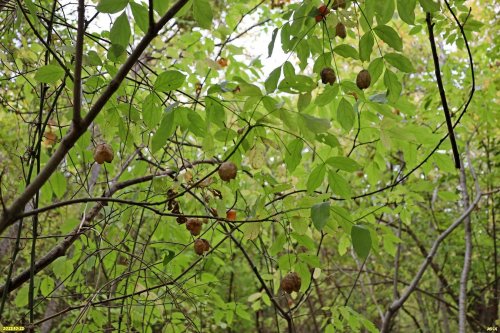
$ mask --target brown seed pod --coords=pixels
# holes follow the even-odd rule
[[[186,229],[189,230],[192,235],[195,236],[199,235],[202,229],[202,223],[199,219],[193,218],[189,218],[186,223]]]
[[[334,71],[332,68],[326,67],[327,68],[323,68],[320,75],[323,84],[328,84],[332,85],[334,84],[336,80],[336,76]]]
[[[371,82],[371,77],[369,72],[367,71],[369,70],[362,69],[358,74],[356,80],[357,87],[360,89],[365,89],[369,87]]]
[[[204,239],[196,239],[194,243],[194,249],[196,254],[201,255],[202,255],[210,249],[210,245],[208,241]]]
[[[320,14],[320,15],[324,16],[328,15],[329,11],[327,6],[323,4],[318,8],[318,10]]]
[[[94,158],[95,162],[99,164],[103,164],[104,162],[111,163],[114,157],[114,153],[112,148],[109,144],[103,143],[96,145],[94,152]]]
[[[290,294],[294,291],[297,292],[300,290],[301,284],[301,279],[297,273],[295,272],[290,272],[282,279],[281,284],[281,288],[286,292]]]
[[[343,39],[345,39],[347,35],[346,30],[346,28],[344,24],[339,22],[336,26],[336,29],[335,36],[337,36]]]
[[[340,8],[346,8],[346,0],[334,0],[332,6],[333,9],[336,10]]]
[[[185,216],[178,216],[176,219],[176,220],[178,224],[182,224],[186,223],[187,219]]]
[[[218,173],[220,177],[223,181],[229,181],[232,179],[236,178],[237,170],[237,168],[235,164],[231,162],[225,162],[220,165],[220,166],[218,170]]]

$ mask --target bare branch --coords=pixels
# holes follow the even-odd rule
[[[451,145],[455,162],[455,166],[458,170],[460,167],[460,157],[454,134],[453,126],[444,88],[441,76],[440,67],[435,41],[434,32],[434,25],[431,19],[431,13],[426,13],[426,19],[429,36],[434,64],[436,79],[440,95],[449,135]]]
[[[78,16],[77,33],[75,61],[74,82],[74,86],[73,93],[74,97],[73,102],[73,127],[78,128],[81,124],[81,118],[82,96],[82,78],[83,56],[83,47],[85,28],[85,7],[84,0],[78,0]]]
[[[472,203],[459,218],[454,221],[434,242],[427,256],[421,265],[416,275],[406,290],[399,299],[395,300],[389,307],[389,308],[385,314],[381,329],[381,333],[385,333],[389,332],[390,323],[392,318],[418,286],[420,280],[436,254],[441,243],[469,216],[482,197],[479,189],[476,195],[476,197]]]

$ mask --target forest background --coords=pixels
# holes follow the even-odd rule
[[[44,332],[480,332],[499,329],[499,289],[497,232],[499,136],[499,6],[490,0],[337,0],[333,1],[239,0],[102,0],[98,1],[0,0],[0,325]]]

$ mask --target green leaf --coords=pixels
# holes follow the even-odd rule
[[[194,134],[199,137],[205,137],[206,135],[206,124],[204,120],[198,113],[191,109],[187,109],[187,117],[189,125],[188,124],[188,129]]]
[[[278,31],[278,28],[275,28],[273,31],[272,38],[268,46],[268,57],[271,57],[273,52],[274,46]]]
[[[311,206],[311,217],[313,224],[318,230],[322,230],[323,228],[326,224],[327,223],[330,216],[330,202],[325,202]]]
[[[328,182],[332,192],[336,194],[345,199],[348,199],[352,197],[352,190],[350,184],[346,181],[344,177],[343,177],[333,170],[329,170],[328,175]]]
[[[359,56],[362,61],[368,61],[370,60],[370,56],[374,45],[374,39],[371,31],[366,32],[361,38],[359,42]]]
[[[127,5],[129,1],[127,0],[101,0],[97,6],[96,5],[96,10],[102,13],[107,13],[111,14],[116,13],[124,9]]]
[[[315,101],[314,103],[319,106],[324,106],[334,101],[339,91],[339,87],[338,83],[333,85],[326,85],[324,91],[316,97]]]
[[[140,29],[146,34],[149,29],[149,13],[147,8],[142,5],[137,4],[131,1],[130,6],[135,22]]]
[[[280,234],[273,242],[269,250],[269,254],[272,256],[274,256],[280,252],[283,248],[283,247],[286,242],[286,237],[284,234]]]
[[[310,50],[307,42],[306,41],[302,41],[297,45],[296,50],[296,54],[299,60],[300,60],[300,64],[299,65],[302,70],[307,66],[307,61],[309,57],[310,53]]]
[[[58,258],[53,261],[51,266],[50,266],[54,274],[59,280],[63,280],[67,278],[73,271],[73,265],[70,261],[69,263],[69,259],[67,256],[63,256]]]
[[[302,262],[297,262],[294,268],[295,272],[298,274],[301,279],[301,285],[300,292],[305,292],[310,284],[311,280],[311,273],[309,268],[306,263]]]
[[[65,194],[67,186],[66,185],[66,179],[62,173],[60,172],[55,172],[50,178],[49,182],[53,192],[56,196],[58,198],[60,198]]]
[[[311,93],[307,93],[303,94],[300,94],[297,103],[297,107],[299,112],[300,112],[306,109],[311,103],[312,96]]]
[[[290,219],[291,225],[293,229],[295,234],[302,235],[306,233],[308,229],[308,221],[307,221],[301,216],[291,216]]]
[[[318,74],[319,75],[322,69],[326,67],[331,67],[332,59],[332,55],[329,51],[328,53],[324,53],[317,58],[313,66],[313,72]]]
[[[288,61],[286,61],[283,65],[283,74],[285,78],[290,79],[294,79],[296,75],[295,74],[295,70],[293,65]]]
[[[348,157],[340,156],[334,156],[336,157],[331,157],[326,160],[326,163],[330,165],[335,168],[350,172],[353,172],[357,170],[361,169],[361,167],[357,162],[352,159]]]
[[[239,95],[244,96],[258,96],[258,97],[262,96],[262,93],[259,87],[255,85],[247,83],[240,83],[239,86],[240,90],[238,93]]]
[[[317,87],[317,84],[311,78],[311,77],[304,75],[298,75],[294,78],[296,82],[294,82],[289,86],[293,89],[297,90],[298,92],[305,93],[311,92],[313,90]]]
[[[44,276],[40,285],[40,290],[42,295],[46,297],[47,296],[54,290],[54,285],[55,285],[54,281],[51,277],[47,276]]]
[[[208,1],[206,0],[194,0],[193,5],[193,14],[195,19],[198,23],[200,27],[207,29],[210,29],[212,25],[213,15],[212,11],[212,7]]]
[[[340,147],[340,144],[338,140],[334,135],[328,133],[326,134],[317,134],[316,136],[316,140],[329,146],[333,148]]]
[[[379,25],[384,24],[390,21],[392,17],[395,10],[394,0],[378,0],[380,1],[375,1],[375,9],[377,21]]]
[[[398,100],[402,90],[402,85],[399,81],[396,75],[388,69],[386,69],[384,76],[384,83],[388,90],[387,92],[387,96],[389,100],[389,101],[394,102]]]
[[[287,23],[282,26],[280,34],[281,40],[282,51],[287,52],[289,51],[291,47],[290,36],[290,25],[291,24]]]
[[[300,115],[308,129],[315,133],[322,133],[327,131],[331,126],[330,121],[327,119],[314,117],[307,114],[300,114]]]
[[[143,120],[147,127],[151,130],[155,128],[161,120],[162,110],[160,106],[161,102],[159,98],[153,92],[144,98],[142,106],[142,116]]]
[[[26,284],[25,286],[19,289],[15,298],[14,303],[18,308],[21,308],[27,305],[28,303],[29,288]]]
[[[159,91],[167,92],[181,88],[187,76],[176,70],[169,70],[160,74],[157,78],[154,84],[154,88]]]
[[[324,163],[322,163],[314,168],[309,175],[306,187],[307,187],[307,191],[311,193],[312,192],[318,188],[323,183],[325,175],[326,175],[326,167]]]
[[[125,58],[125,53],[126,47],[121,45],[116,44],[112,44],[110,48],[109,47],[107,57],[110,61],[117,62],[123,62]]]
[[[372,242],[371,237],[369,230],[365,227],[360,225],[354,225],[351,230],[352,243],[355,251],[358,256],[363,259],[366,259],[370,251]]]
[[[440,9],[440,5],[431,0],[419,0],[419,2],[424,11],[428,12],[432,12],[439,11]]]
[[[267,93],[271,93],[275,91],[277,87],[278,83],[281,73],[281,66],[273,70],[265,82],[265,88]]]
[[[167,267],[168,263],[172,261],[172,260],[175,256],[175,252],[170,250],[166,250],[166,253],[164,255],[163,262],[163,266],[166,267]]]
[[[384,63],[383,58],[380,57],[373,60],[370,64],[368,68],[371,78],[371,85],[373,86],[375,82],[377,82],[384,69]]]
[[[408,58],[401,54],[397,53],[388,53],[384,55],[384,59],[390,64],[400,70],[404,72],[409,73],[415,72],[415,70],[411,62]]]
[[[337,46],[333,49],[333,53],[334,52],[345,58],[352,58],[356,60],[360,59],[359,58],[359,55],[357,50],[353,47],[349,45],[345,44],[342,44]]]
[[[90,50],[87,54],[87,59],[88,63],[87,64],[91,66],[102,66],[102,61],[100,57],[95,50]]]
[[[175,112],[172,110],[168,110],[163,117],[163,118],[158,129],[151,139],[151,152],[154,153],[164,146],[169,138],[175,131],[176,126],[175,125]]]
[[[36,81],[43,83],[52,83],[64,77],[65,72],[64,69],[57,65],[55,65],[49,64],[38,69],[34,77]]]
[[[224,123],[225,121],[225,112],[220,100],[216,98],[212,97],[206,99],[205,111],[207,112],[207,122],[210,123],[214,124],[222,128],[226,128]]]
[[[307,264],[312,267],[317,268],[321,267],[321,264],[319,258],[315,255],[308,254],[304,253],[299,253],[298,256],[299,260]],[[299,244],[303,245],[311,249],[314,249],[315,243],[309,237],[305,236],[300,236],[304,239],[309,239],[310,243],[311,243],[310,246],[307,246],[303,244],[303,243],[299,241]]]
[[[110,31],[110,40],[112,44],[117,45],[123,46],[125,49],[128,44],[131,36],[131,31],[127,15],[124,11],[115,21]]]
[[[258,223],[246,223],[239,229],[243,232],[244,238],[245,239],[253,240],[255,239],[259,236],[261,229],[261,225]]]
[[[402,40],[398,34],[393,28],[386,25],[380,25],[373,29],[377,35],[378,36],[391,47],[398,51],[401,51],[403,45]]]
[[[397,5],[398,13],[401,19],[408,24],[413,25],[415,20],[415,14],[416,0],[397,0]]]
[[[242,306],[243,305],[238,304],[236,307],[235,311],[238,316],[243,319],[248,321],[252,321],[252,318],[249,312],[246,311]]]
[[[349,101],[344,98],[342,98],[337,109],[337,119],[340,124],[344,130],[349,131],[352,129],[356,115],[354,110],[352,106]]]
[[[169,8],[170,2],[169,0],[164,0],[162,1],[153,1],[153,5],[154,11],[155,11],[161,16],[162,16],[166,13]]]
[[[287,271],[291,270],[291,268],[296,261],[296,257],[297,258],[294,254],[293,256],[289,254],[284,254],[278,258],[278,265],[281,270]]]

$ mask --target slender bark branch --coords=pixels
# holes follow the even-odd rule
[[[154,1],[152,0],[150,0],[148,1],[149,5],[148,11],[149,25],[149,30],[153,29],[155,24],[154,19]]]
[[[395,257],[394,262],[394,271],[393,292],[393,298],[396,299],[399,297],[399,293],[397,283],[398,285],[399,275],[400,259],[402,243],[398,243]],[[398,218],[398,223],[397,236],[400,240],[401,238],[402,222],[401,218]],[[390,220],[392,223],[391,219]]]
[[[83,56],[83,50],[85,22],[85,7],[84,0],[78,0],[78,13],[77,36],[76,44],[75,65],[74,78],[73,101],[73,126],[77,129],[81,124],[82,90],[82,78]]]
[[[440,245],[471,213],[482,197],[479,189],[475,199],[459,218],[454,221],[434,242],[427,256],[421,265],[416,275],[406,290],[399,299],[395,300],[389,307],[389,308],[385,314],[382,324],[381,333],[385,333],[389,332],[390,324],[392,318],[418,286],[419,282],[433,258],[435,256]]]
[[[472,250],[472,236],[470,215],[464,219],[465,241],[465,246],[464,263],[461,275],[460,281],[459,304],[459,333],[466,333],[467,313],[467,285],[471,262]],[[469,203],[469,196],[466,181],[466,174],[463,166],[460,173],[460,184],[462,188],[462,201],[465,208]],[[466,148],[468,165],[474,180],[476,191],[479,191],[479,184],[473,167],[467,145]]]
[[[444,0],[444,2],[452,15],[461,33],[467,51],[469,63],[471,74],[471,80],[472,82],[470,91],[469,96],[463,107],[463,109],[453,127],[454,128],[457,126],[463,116],[466,112],[474,95],[475,91],[475,76],[474,63],[471,50],[469,44],[467,37],[465,33],[463,25],[460,22],[458,18],[454,12],[451,8],[448,1]],[[469,9],[469,13],[470,11],[472,9]]]
[[[456,168],[460,170],[460,157],[457,146],[454,133],[453,126],[449,109],[443,84],[440,70],[440,66],[435,42],[434,31],[434,24],[432,23],[431,14],[427,12],[426,19],[429,36],[434,64],[436,79],[440,95],[444,113],[448,130],[449,137],[454,158]]]

